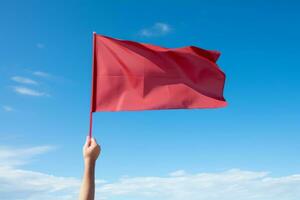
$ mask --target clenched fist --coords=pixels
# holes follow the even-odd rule
[[[96,138],[92,138],[88,136],[87,135],[86,141],[83,147],[83,157],[85,162],[88,163],[95,163],[100,153],[101,149],[99,145],[97,143],[95,139]]]

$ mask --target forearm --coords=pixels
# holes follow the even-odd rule
[[[84,170],[83,179],[81,187],[79,200],[94,200],[95,186],[95,162],[85,161],[85,165]]]
[[[101,150],[95,139],[88,136],[87,136],[85,145],[83,147],[84,168],[84,171],[82,183],[79,196],[79,200],[94,200],[95,192],[95,169],[96,161],[99,155]]]

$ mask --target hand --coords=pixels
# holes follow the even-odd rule
[[[87,135],[86,141],[83,147],[83,153],[84,161],[88,163],[95,163],[100,153],[101,149],[99,145],[97,143],[95,139],[96,138],[91,138],[88,136]]]

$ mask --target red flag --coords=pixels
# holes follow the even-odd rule
[[[121,40],[94,34],[92,93],[91,106],[91,111],[114,111],[137,110],[171,109],[188,108],[214,108],[227,106],[223,95],[225,76],[216,63],[220,53],[216,51],[205,50],[197,47],[191,46],[180,48],[166,48],[153,45]]]

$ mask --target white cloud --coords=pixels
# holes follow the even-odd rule
[[[205,173],[199,173],[191,174],[181,170],[169,174],[171,175],[160,177],[156,176],[132,177],[124,177],[112,182],[107,182],[100,180],[96,180],[96,200],[105,200],[128,199],[135,200],[139,199],[148,200],[221,200],[296,200],[300,199],[300,174],[278,177],[274,177],[266,172],[245,171],[237,169],[227,170],[229,171]],[[57,200],[55,199],[66,200],[77,199],[81,180],[73,177],[61,177],[33,171],[21,169],[20,167],[34,156],[48,152],[52,148],[48,146],[41,146],[26,149],[4,148],[0,148],[0,199],[11,200],[23,199],[30,200]]]
[[[27,170],[20,169],[21,166],[31,161],[33,157],[44,153],[48,152],[55,147],[49,146],[38,146],[36,147],[26,148],[20,149],[16,148],[0,147],[0,199],[11,200],[17,200],[21,199],[32,200],[58,200],[56,199],[64,200],[68,200],[75,199],[78,195],[80,184],[80,180],[76,178],[68,177],[59,177],[38,172]]]
[[[34,74],[34,75],[42,77],[48,77],[51,75],[47,73],[42,71],[36,71],[32,73]]]
[[[170,33],[171,29],[170,25],[169,25],[165,23],[158,22],[156,23],[152,26],[151,27],[142,29],[139,33],[141,36],[148,37],[160,36],[165,35],[169,33]]]
[[[121,197],[124,199],[134,197],[134,199],[138,199],[175,200],[230,200],[295,200],[300,199],[300,174],[276,178],[272,177],[265,172],[254,172],[235,169],[218,173],[202,173],[179,176],[155,177],[142,177],[124,178],[110,184],[104,184],[97,187],[97,194],[107,199],[113,199],[116,197]]]
[[[36,85],[37,83],[37,82],[29,78],[17,76],[13,76],[12,78],[11,76],[11,80],[12,80],[19,83],[27,84],[31,84]]]
[[[42,43],[38,43],[37,42],[36,47],[40,49],[45,48],[45,45]]]
[[[9,112],[15,111],[14,110],[14,108],[10,107],[12,106],[3,105],[2,107],[4,111]]]
[[[7,167],[10,167],[22,165],[28,163],[32,157],[48,152],[54,149],[56,149],[52,146],[40,146],[28,148],[19,149],[21,148],[13,149],[8,147],[2,146],[0,146],[0,163],[5,163],[6,168]]]
[[[11,200],[23,199],[30,200],[41,200],[39,199],[48,200],[69,200],[74,199],[79,195],[77,195],[80,185],[80,181],[75,178],[59,177],[42,173],[26,170],[24,170],[0,166],[0,199]]]
[[[23,95],[34,96],[48,96],[48,94],[43,92],[38,91],[33,89],[21,86],[16,86],[15,88],[14,86],[14,91],[19,94]]]

